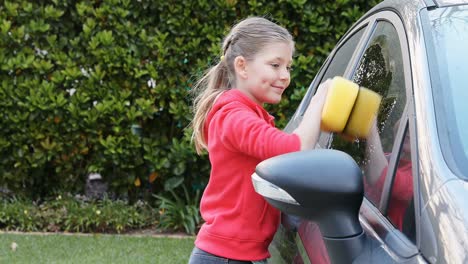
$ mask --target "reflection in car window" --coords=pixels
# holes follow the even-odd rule
[[[397,122],[401,117],[406,101],[403,66],[401,50],[399,38],[395,28],[389,22],[383,21],[379,21],[374,31],[371,39],[360,61],[356,71],[353,77],[353,81],[362,86],[370,89],[378,93],[382,96],[382,101],[376,121],[373,127],[374,133],[370,133],[374,139],[349,141],[335,134],[332,144],[332,148],[342,150],[351,155],[361,167],[365,175],[365,196],[375,205],[379,204],[382,191],[382,188],[374,184],[387,172],[386,167],[391,156],[394,142],[395,130],[398,126]],[[374,142],[378,138],[378,144]]]
[[[355,33],[340,47],[339,47],[334,56],[322,78],[322,82],[328,78],[332,78],[336,76],[343,76],[343,75],[358,44],[360,39],[365,31],[365,26]],[[317,145],[317,148],[325,148],[328,142],[329,136],[329,132],[321,132]]]
[[[401,148],[398,162],[394,177],[387,213],[388,218],[393,225],[405,234],[411,241],[415,242],[415,221],[413,193],[412,160],[411,162],[411,145],[408,128],[406,129]]]
[[[362,28],[353,35],[337,50],[333,59],[330,63],[322,79],[325,80],[329,78],[333,78],[335,76],[343,76],[344,73],[349,62],[364,31],[365,27]]]
[[[270,244],[269,251],[273,253],[269,261],[273,263],[301,263],[302,258],[301,255],[301,251],[298,244],[296,240],[297,234],[295,230],[288,229],[281,225],[275,235],[273,242]]]
[[[375,125],[373,128],[367,140],[367,146],[368,164],[364,180],[368,199],[375,201],[379,199],[385,184],[387,177],[392,177],[392,183],[386,215],[390,222],[398,229],[403,232],[414,242],[415,234],[413,192],[413,182],[411,152],[411,145],[409,136],[409,132],[406,125],[407,119],[400,119],[394,124],[393,133],[396,136],[398,129],[402,126],[406,129],[404,133],[403,139],[398,139],[395,143],[400,150],[394,150],[400,153],[393,176],[387,173],[391,171],[389,168],[389,155],[383,151],[380,138]]]
[[[341,45],[337,50],[334,56],[328,66],[320,82],[316,84],[318,86],[322,82],[328,78],[331,78],[335,76],[343,76],[347,66],[354,52],[357,45],[365,30],[365,26],[356,32]],[[322,148],[326,147],[328,140],[329,133],[325,132],[322,132],[319,139],[317,146],[318,148]],[[302,115],[301,117],[290,121],[286,126],[285,130],[290,131],[296,129],[302,119]],[[312,96],[311,96],[305,100],[309,100],[305,104],[309,104]],[[300,114],[303,115],[304,113]]]

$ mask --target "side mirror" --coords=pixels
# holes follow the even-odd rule
[[[295,215],[316,222],[319,226],[333,263],[348,263],[358,255],[364,245],[364,234],[359,221],[359,211],[363,198],[363,185],[362,172],[352,157],[341,151],[325,149],[312,150],[290,153],[271,158],[260,163],[252,177],[253,184],[256,192],[263,196],[270,204],[285,213]]]

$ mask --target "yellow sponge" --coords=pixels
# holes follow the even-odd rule
[[[364,87],[360,87],[355,83],[344,78],[337,76],[333,78],[323,107],[321,119],[321,129],[330,132],[342,133],[347,138],[365,138],[367,137],[373,122],[378,112],[381,100],[381,96],[377,93]]]
[[[333,78],[328,91],[327,97],[323,107],[321,119],[321,129],[325,131],[334,132],[342,132],[347,122],[349,116],[351,112],[359,90],[359,86],[351,81],[341,77],[337,76]]]
[[[377,93],[373,91],[363,87],[360,88],[360,89],[352,111],[345,128],[343,133],[359,138],[365,138],[367,137],[373,122],[377,115],[379,108],[381,100],[381,96]]]

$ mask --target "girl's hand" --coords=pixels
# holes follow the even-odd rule
[[[295,129],[294,133],[298,135],[301,141],[301,150],[312,149],[315,145],[317,143],[320,132],[321,118],[322,109],[326,99],[331,80],[327,79],[324,83],[320,84],[315,95],[312,98],[305,112],[302,120],[298,127]]]
[[[329,88],[331,84],[331,79],[327,79],[327,80],[319,85],[315,94],[312,98],[306,111],[304,115],[304,117],[306,117],[321,121],[321,118],[322,110],[326,100]]]
[[[319,85],[319,86],[317,89],[316,93],[312,98],[310,104],[318,105],[316,106],[319,107],[317,108],[322,109],[324,104],[325,103],[329,88],[331,84],[331,79],[327,79],[326,81]]]

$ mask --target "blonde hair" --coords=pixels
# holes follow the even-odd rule
[[[192,137],[197,153],[200,154],[207,146],[204,130],[205,121],[212,106],[218,97],[225,91],[235,87],[235,80],[234,59],[239,56],[243,56],[247,61],[251,61],[257,53],[259,53],[264,46],[276,42],[284,42],[291,43],[292,48],[294,43],[291,34],[284,28],[276,24],[265,18],[259,17],[250,17],[235,25],[224,39],[222,45],[222,53],[221,60],[207,71],[203,77],[198,81],[194,87],[194,92],[198,93],[195,98],[193,106],[194,116],[192,123],[193,132]]]

